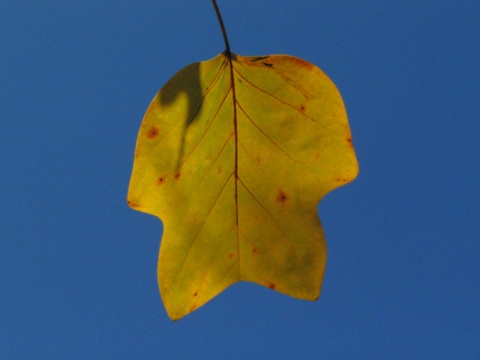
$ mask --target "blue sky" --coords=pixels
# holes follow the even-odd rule
[[[209,59],[223,51],[223,40],[210,1],[24,1],[2,2],[0,14],[0,121],[1,197],[0,304],[0,357],[7,359],[165,358],[380,359],[477,359],[480,355],[480,206],[480,67],[480,3],[476,1],[255,1],[219,0],[233,52],[243,55],[286,54],[302,57],[323,69],[341,90],[348,113],[360,170],[358,180],[327,195],[318,208],[327,238],[329,258],[321,297],[317,303],[295,300],[253,284],[238,283],[198,310],[177,322],[169,321],[159,296],[156,277],[157,256],[162,229],[159,219],[128,209],[126,197],[137,133],[143,114],[157,90],[176,72],[189,63]]]

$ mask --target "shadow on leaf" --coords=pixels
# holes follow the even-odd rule
[[[185,136],[188,128],[195,120],[199,114],[200,114],[203,102],[203,95],[200,80],[200,63],[196,62],[187,66],[176,74],[173,78],[169,80],[160,93],[158,100],[160,102],[159,106],[166,106],[175,103],[180,96],[184,95],[188,104],[185,111],[181,112],[179,118],[175,120],[183,123],[181,141],[179,152],[176,162],[176,166],[175,171],[179,171],[183,161],[185,144]]]

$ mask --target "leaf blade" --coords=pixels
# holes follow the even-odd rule
[[[158,269],[160,291],[169,316],[175,320],[194,310],[237,281],[251,281],[297,298],[313,300],[318,298],[326,262],[325,238],[315,207],[326,193],[354,179],[358,169],[343,101],[336,87],[320,69],[301,59],[284,55],[253,57],[220,54],[212,60],[188,66],[175,75],[157,95],[147,111],[140,129],[128,198],[132,208],[154,214],[163,220],[164,226]]]

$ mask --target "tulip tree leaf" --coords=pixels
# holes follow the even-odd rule
[[[164,229],[158,264],[159,287],[167,312],[172,319],[178,319],[200,307],[229,286],[239,281],[253,282],[299,299],[315,300],[319,297],[326,261],[326,246],[324,234],[317,213],[318,202],[330,191],[353,180],[359,172],[345,109],[340,94],[331,80],[317,67],[296,57],[281,55],[246,57],[225,52],[210,60],[189,65],[175,75],[154,98],[145,115],[138,136],[133,169],[128,195],[129,205],[134,209],[155,215],[163,221]]]

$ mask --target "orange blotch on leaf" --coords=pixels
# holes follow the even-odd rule
[[[140,205],[138,203],[128,200],[127,201],[128,205],[132,208],[138,208]]]
[[[314,65],[302,59],[294,57],[293,57],[289,59],[290,61],[294,66],[308,68],[306,69],[310,69],[314,68]]]
[[[286,193],[282,190],[279,190],[277,197],[276,196],[276,201],[283,204],[288,200]]]
[[[148,132],[147,133],[147,138],[151,139],[156,137],[159,133],[158,128],[156,126],[152,126]]]

